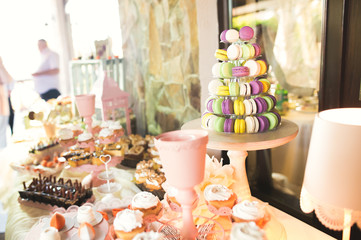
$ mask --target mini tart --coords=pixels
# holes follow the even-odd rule
[[[117,142],[118,143],[114,143],[106,144],[104,148],[104,153],[108,154],[112,156],[124,156],[125,149],[126,149],[121,143]]]
[[[94,152],[92,158],[92,164],[95,165],[99,166],[103,164],[105,164],[100,160],[100,156],[105,154],[102,152]]]
[[[129,232],[127,232],[119,230],[114,230],[115,232],[116,237],[123,240],[132,240],[136,235],[145,231],[145,225],[140,226],[142,227],[138,227]]]
[[[70,166],[75,167],[80,166],[84,164],[87,164],[91,162],[91,155],[89,153],[85,153],[78,156],[75,156],[68,159],[68,162]]]

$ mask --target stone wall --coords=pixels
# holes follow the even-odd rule
[[[198,32],[196,2],[195,0],[119,0],[123,45],[126,86],[125,90],[132,95],[131,106],[136,115],[137,127],[137,133],[142,134],[149,133],[155,135],[164,132],[178,129],[187,121],[200,117],[200,103],[199,54]]]

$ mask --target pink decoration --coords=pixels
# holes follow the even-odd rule
[[[78,95],[74,98],[76,98],[76,105],[80,115],[83,117],[84,117],[85,123],[87,124],[87,128],[88,132],[92,133],[92,116],[95,112],[95,95],[93,94],[81,94],[83,95]]]
[[[230,216],[232,213],[232,209],[228,207],[220,207],[218,210],[217,208],[213,206],[208,204],[207,206],[210,212],[211,212],[217,215],[224,216]]]
[[[203,130],[179,130],[161,134],[155,138],[155,144],[158,150],[159,150],[160,158],[164,168],[166,177],[169,184],[178,189],[178,193],[176,198],[182,207],[183,215],[183,228],[181,234],[184,239],[194,239],[198,233],[193,221],[192,210],[192,205],[197,197],[194,186],[202,182],[204,177],[205,168],[206,146],[208,142],[208,133]]]

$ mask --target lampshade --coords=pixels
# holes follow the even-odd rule
[[[361,108],[342,108],[327,110],[316,114],[311,138],[301,195],[301,208],[306,214],[315,210],[317,216],[324,225],[334,230],[342,230],[344,227],[344,210],[347,209],[352,211],[351,225],[356,222],[361,226],[361,141]]]

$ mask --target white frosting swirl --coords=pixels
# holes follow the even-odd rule
[[[118,212],[115,219],[113,223],[115,231],[116,230],[118,230],[126,232],[130,232],[135,229],[142,226],[143,222],[143,214],[140,210],[135,210],[125,209],[125,210]]]
[[[205,200],[210,201],[224,201],[228,200],[231,196],[232,195],[232,191],[223,185],[219,184],[210,184],[205,188],[204,193]]]
[[[56,228],[53,227],[49,227],[45,229],[41,232],[40,237],[40,239],[38,240],[61,240],[60,234]]]
[[[152,193],[143,191],[144,192],[140,192],[135,195],[132,200],[132,207],[146,209],[153,207],[157,205],[159,201],[158,197],[157,197],[154,195]]]
[[[102,121],[101,127],[104,128],[109,128],[109,126],[117,124],[118,123],[112,120],[108,120],[103,122]]]
[[[244,222],[240,223],[234,223],[232,227],[230,238],[230,240],[240,240],[238,239],[247,240],[263,240],[265,235],[264,231],[258,227],[255,223],[256,222]]]
[[[176,196],[178,193],[178,189],[172,186],[166,181],[162,184],[162,187],[166,192],[169,197],[176,197]]]
[[[99,133],[99,135],[97,136],[102,137],[107,137],[112,135],[113,133],[113,131],[111,129],[107,128],[103,128]]]
[[[108,127],[112,130],[119,130],[123,128],[120,124],[116,123],[114,124],[112,124]]]
[[[80,124],[75,124],[77,125],[70,125],[70,129],[73,131],[78,130],[82,130],[80,131],[84,130],[82,129]]]
[[[260,218],[264,218],[265,212],[264,208],[259,202],[255,201],[254,201],[245,200],[240,203],[236,204],[232,209],[232,213],[235,217],[246,220],[255,220]]]
[[[149,232],[145,232],[137,234],[133,239],[134,240],[162,240],[164,239],[164,235],[160,233],[151,231]]]
[[[59,130],[58,135],[61,140],[65,140],[72,139],[73,137],[73,131],[71,129],[65,128],[63,128]]]
[[[89,140],[93,138],[93,135],[90,133],[85,132],[85,133],[80,134],[78,137],[78,141],[85,141]]]
[[[79,226],[78,233],[80,240],[94,240],[95,238],[95,231],[93,227],[89,224],[83,224]]]

